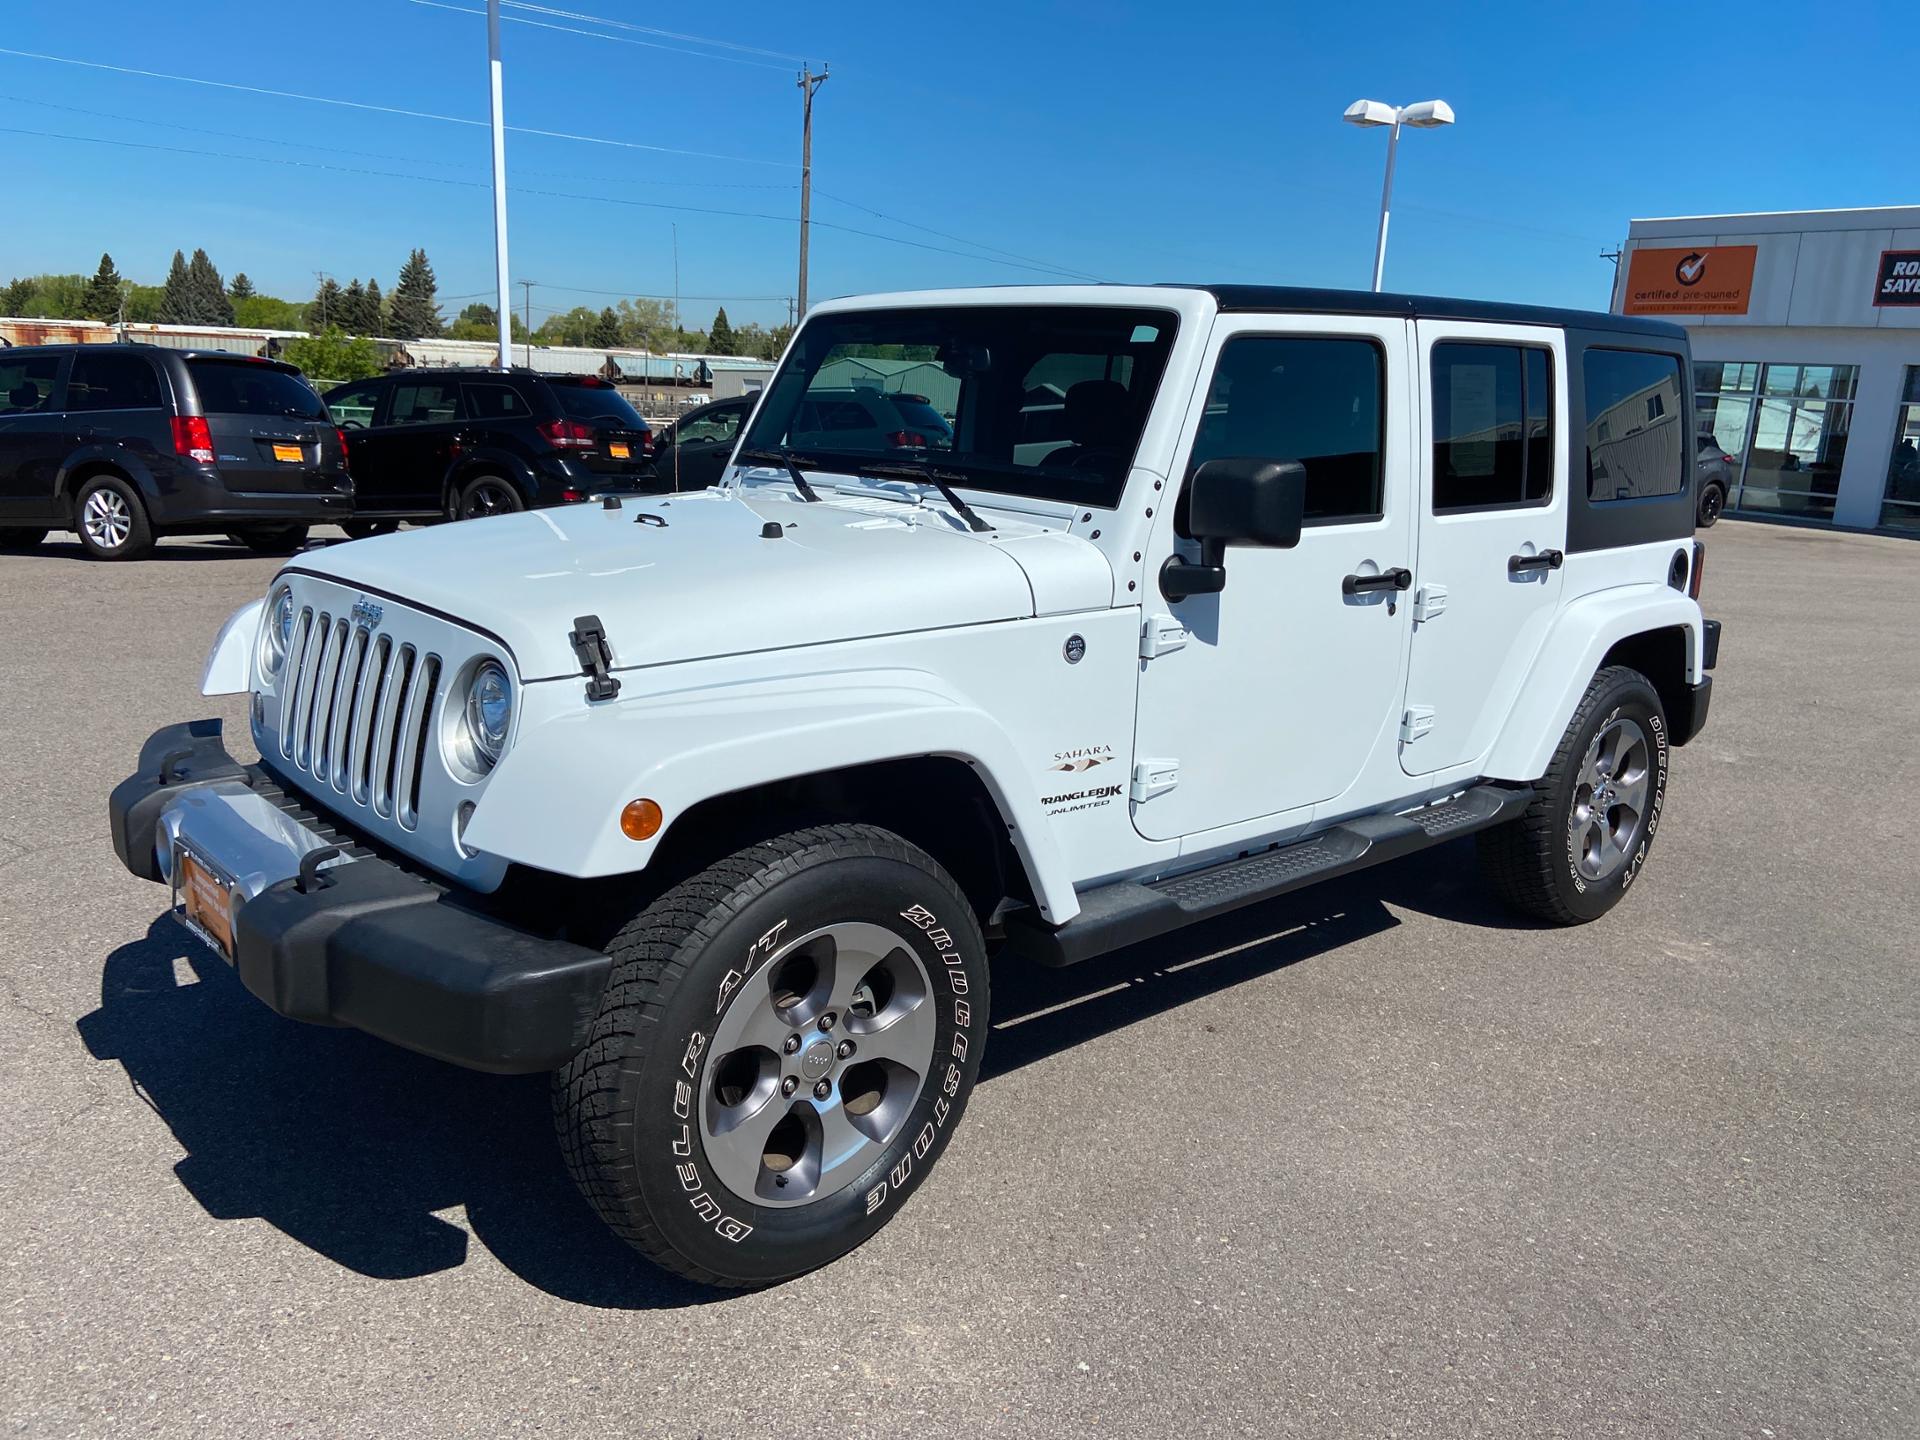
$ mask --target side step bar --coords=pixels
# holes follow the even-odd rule
[[[1067,966],[1251,905],[1502,823],[1519,815],[1536,798],[1532,787],[1482,784],[1448,801],[1403,814],[1361,816],[1300,841],[1152,882],[1117,882],[1080,892],[1081,913],[1060,927],[1049,927],[1026,912],[1007,921],[1008,950],[1047,966]]]

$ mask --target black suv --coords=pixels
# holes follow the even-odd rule
[[[684,413],[661,432],[656,448],[655,465],[663,490],[690,490],[706,488],[718,483],[734,450],[741,429],[758,398],[750,395],[708,404]]]
[[[336,421],[350,434],[357,509],[348,533],[362,535],[396,527],[401,519],[467,518],[582,501],[594,495],[652,489],[651,429],[616,388],[598,377],[547,375],[518,367],[507,371],[471,369],[411,369],[329,390],[325,397]]]
[[[157,535],[223,533],[263,553],[287,553],[305,540],[309,523],[336,522],[351,514],[353,498],[343,439],[318,396],[290,364],[214,352],[179,351],[137,344],[22,347],[0,350],[0,547],[37,545],[52,529],[75,531],[87,555],[102,559],[134,559],[149,553]]]

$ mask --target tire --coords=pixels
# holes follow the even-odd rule
[[[982,932],[958,887],[930,857],[889,831],[840,823],[789,833],[739,851],[678,885],[626,923],[606,947],[615,964],[587,1047],[553,1078],[554,1113],[564,1160],[583,1195],[612,1229],[655,1263],[692,1281],[729,1288],[768,1285],[824,1265],[860,1245],[886,1223],[934,1166],[958,1124],[978,1073],[988,1019],[988,977]],[[839,1166],[823,1161],[851,1143],[855,1149]]]
[[[1617,665],[1601,670],[1590,684],[1537,788],[1537,798],[1519,818],[1480,834],[1479,848],[1483,869],[1492,887],[1507,903],[1532,916],[1559,926],[1596,920],[1618,903],[1640,873],[1654,840],[1664,802],[1670,756],[1666,719],[1659,695],[1642,673]],[[1604,798],[1600,810],[1591,803],[1597,788]]]
[[[129,483],[114,475],[98,475],[84,482],[74,497],[74,525],[83,549],[91,559],[121,561],[143,559],[153,551],[154,536],[141,499]]]
[[[310,526],[296,525],[251,527],[227,532],[226,538],[233,543],[244,546],[254,553],[264,555],[289,555],[300,549],[307,542]]]
[[[0,527],[0,550],[14,550],[23,551],[35,548],[45,539],[49,531],[41,528],[9,527]]]
[[[1711,528],[1716,523],[1724,508],[1726,497],[1726,491],[1718,485],[1708,485],[1702,490],[1697,511],[1697,528]]]
[[[517,489],[506,479],[493,475],[482,475],[467,482],[458,490],[453,517],[460,520],[487,518],[495,515],[520,512],[526,508],[525,502]]]
[[[399,520],[349,520],[342,523],[341,527],[350,539],[363,539],[396,532],[400,524]]]

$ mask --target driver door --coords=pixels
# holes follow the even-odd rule
[[[1388,317],[1233,315],[1218,321],[1177,449],[1175,501],[1156,521],[1148,562],[1132,795],[1135,828],[1151,840],[1169,840],[1233,828],[1274,831],[1305,822],[1316,804],[1358,796],[1356,782],[1379,758],[1398,776],[1393,756],[1411,616],[1410,593],[1396,585],[1412,562],[1410,325]],[[1178,499],[1197,464],[1228,455],[1301,462],[1307,473],[1305,522],[1298,545],[1288,550],[1229,544],[1224,590],[1168,603],[1156,587],[1160,568],[1173,553],[1197,560],[1197,544],[1177,534],[1184,511]]]

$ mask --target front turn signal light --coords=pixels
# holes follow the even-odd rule
[[[640,798],[629,802],[621,811],[620,824],[623,833],[631,840],[641,842],[649,840],[659,833],[663,822],[663,813],[660,806],[651,799]]]

